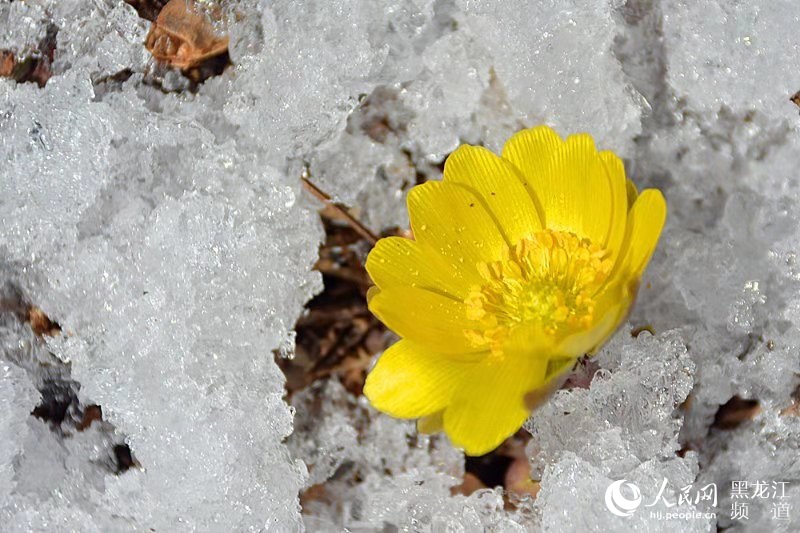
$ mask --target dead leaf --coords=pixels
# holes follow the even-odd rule
[[[77,431],[82,432],[91,426],[93,422],[98,421],[103,422],[102,408],[98,405],[94,404],[88,406],[84,411],[83,416],[79,423],[76,426]]]
[[[35,306],[30,306],[27,311],[27,319],[34,333],[40,336],[53,336],[58,335],[61,331],[59,324],[53,321],[39,308]]]
[[[151,21],[155,21],[159,13],[168,2],[168,0],[123,0],[133,7],[141,18]]]
[[[518,496],[530,496],[535,499],[540,489],[540,483],[530,477],[530,465],[526,457],[522,457],[514,460],[509,466],[506,472],[504,485],[507,491],[514,493]]]
[[[712,427],[722,430],[731,430],[752,419],[762,411],[759,401],[754,399],[744,399],[738,396],[733,396],[731,399],[720,407],[716,414]]]
[[[487,488],[487,487],[478,477],[471,473],[467,472],[463,475],[463,480],[461,484],[451,487],[450,491],[452,495],[461,495],[468,496],[479,490]]]
[[[13,73],[16,62],[14,53],[10,51],[6,50],[0,50],[0,77],[11,77]]]
[[[35,49],[30,51],[22,58],[18,58],[13,50],[0,50],[0,77],[10,78],[19,83],[36,83],[40,88],[44,86],[52,75],[51,66],[54,56],[58,28],[53,24],[49,24],[46,29],[45,36]]]
[[[153,23],[144,45],[155,59],[173,67],[185,70],[196,68],[213,58],[226,55],[228,51],[229,37],[218,35],[208,18],[195,10],[196,5],[194,0],[171,0],[161,10]]]
[[[386,328],[367,309],[366,294],[371,282],[363,266],[365,257],[371,246],[368,240],[347,221],[340,219],[339,211],[332,213],[324,211],[321,214],[326,233],[325,243],[321,246],[319,259],[314,268],[323,274],[324,290],[306,305],[307,312],[296,322],[295,329],[297,334],[295,354],[292,359],[278,359],[278,363],[287,375],[287,389],[290,394],[315,382],[333,375],[338,376],[347,390],[356,395],[361,394],[367,370],[375,354],[385,349],[389,339]]]
[[[781,416],[800,416],[800,386],[798,386],[791,395],[791,401],[790,405],[781,410],[779,414]]]
[[[650,335],[655,336],[655,330],[653,326],[648,324],[642,326],[634,328],[630,333],[632,337],[636,338],[645,331],[649,333]]]

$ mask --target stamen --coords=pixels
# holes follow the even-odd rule
[[[506,249],[500,261],[477,264],[478,271],[485,283],[479,286],[473,286],[466,300],[468,318],[479,322],[481,327],[464,331],[467,338],[475,345],[490,344],[493,352],[499,352],[505,339],[513,328],[525,324],[537,324],[547,335],[555,335],[564,330],[582,329],[590,326],[594,317],[595,305],[594,296],[605,281],[613,265],[606,250],[572,233],[545,229],[521,240],[510,249]]]

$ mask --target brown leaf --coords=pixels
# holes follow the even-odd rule
[[[168,2],[168,0],[123,0],[135,9],[140,17],[150,21],[155,21],[159,13]]]
[[[461,495],[468,496],[477,491],[478,490],[488,488],[477,476],[469,472],[465,472],[462,483],[451,488],[450,491],[452,495]]]
[[[800,107],[800,91],[798,91],[790,97],[790,101],[792,102],[799,107]]]
[[[54,57],[58,28],[53,24],[49,24],[46,29],[45,37],[37,44],[36,48],[28,53],[20,60],[12,50],[0,50],[0,76],[13,79],[19,83],[34,83],[43,88],[52,75],[51,66]]]
[[[367,309],[366,293],[371,283],[363,265],[365,256],[371,246],[363,234],[355,229],[349,221],[344,221],[336,214],[329,215],[323,211],[322,216],[326,239],[320,250],[320,256],[315,268],[323,274],[324,290],[306,305],[307,312],[296,323],[296,352],[293,360],[277,359],[287,376],[287,389],[290,394],[317,381],[336,374],[346,388],[355,395],[361,394],[366,372],[374,355],[385,348],[389,338],[385,328]]]
[[[76,429],[80,432],[84,431],[91,426],[94,421],[103,421],[102,408],[98,405],[93,404],[88,406],[84,411],[81,421],[76,425]]]
[[[779,414],[781,416],[800,416],[800,386],[798,386],[791,395],[791,401],[790,405],[781,410]]]
[[[141,468],[141,464],[135,459],[130,448],[127,444],[123,443],[114,446],[113,450],[117,464],[117,475],[125,472],[131,468]]]
[[[730,400],[720,407],[716,414],[712,427],[723,430],[731,430],[752,419],[762,411],[758,400],[752,399],[744,399],[738,396],[733,396]]]
[[[518,496],[524,496],[528,495],[535,499],[540,489],[540,483],[530,477],[530,465],[526,457],[522,457],[514,460],[509,466],[506,472],[504,485],[507,491],[515,493]]]
[[[27,311],[27,319],[34,333],[40,336],[53,336],[58,335],[61,331],[59,324],[53,321],[39,308],[35,306],[30,306]]]
[[[779,414],[781,416],[800,416],[800,402],[795,401],[793,400],[791,404],[787,407],[781,410]]]
[[[155,59],[175,68],[186,70],[200,67],[204,63],[214,58],[225,55],[228,51],[229,37],[218,35],[208,18],[195,10],[196,5],[194,0],[172,0],[161,9],[144,43]]]
[[[630,333],[632,337],[637,338],[641,334],[646,331],[651,335],[655,336],[655,330],[652,325],[647,324],[642,326],[634,328]]]
[[[6,50],[0,50],[0,77],[11,77],[13,73],[16,62],[14,53],[10,51]]]

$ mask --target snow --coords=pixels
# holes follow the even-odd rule
[[[799,529],[800,513],[779,525],[770,517],[770,500],[752,502],[750,522],[730,519],[731,481],[790,481],[786,500],[798,507],[798,417],[790,414],[800,373],[798,234],[798,110],[788,99],[800,89],[799,15],[792,0],[743,2],[642,0],[542,1],[400,0],[380,4],[356,0],[202,2],[221,9],[220,29],[230,33],[232,67],[193,90],[182,76],[155,66],[142,44],[150,26],[127,4],[113,1],[33,0],[0,3],[0,46],[23,62],[56,27],[53,75],[44,87],[0,78],[0,404],[0,521],[12,531],[308,530],[555,531],[605,531],[631,527],[659,531]],[[585,384],[560,391],[525,424],[532,436],[526,451],[540,494],[507,506],[500,488],[489,487],[465,496],[453,492],[464,476],[464,456],[440,436],[418,436],[412,424],[379,414],[332,379],[288,398],[272,352],[291,353],[292,328],[307,301],[322,289],[321,276],[312,270],[323,235],[315,201],[301,190],[303,172],[334,198],[352,205],[373,232],[407,224],[404,195],[419,180],[439,178],[444,157],[463,141],[498,149],[516,129],[548,123],[564,134],[588,130],[601,148],[619,152],[637,185],[662,188],[669,206],[669,221],[627,325],[598,356]],[[602,502],[608,484],[623,478],[638,485],[647,501],[667,479],[666,499],[675,500],[682,486],[716,483],[721,496],[716,516],[682,521],[653,518],[645,507],[629,518],[613,517]],[[734,396],[759,400],[760,412],[732,430],[714,426],[715,413]],[[28,303],[39,307],[62,327],[60,336],[36,336],[18,310]],[[50,422],[29,415],[37,405],[58,398],[69,403],[64,421]],[[102,406],[103,422],[76,429],[92,404]],[[122,471],[114,449],[128,445],[135,463]],[[630,328],[646,325],[657,333],[631,337]],[[322,498],[301,498],[307,489],[324,491]]]

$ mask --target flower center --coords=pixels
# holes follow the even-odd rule
[[[485,283],[472,287],[466,300],[467,318],[478,321],[480,328],[465,330],[465,334],[475,346],[489,343],[494,351],[499,351],[511,330],[520,325],[534,325],[550,336],[587,328],[593,322],[595,310],[594,296],[607,278],[613,265],[606,250],[570,232],[543,230],[523,239],[505,252],[502,260],[476,265]]]

